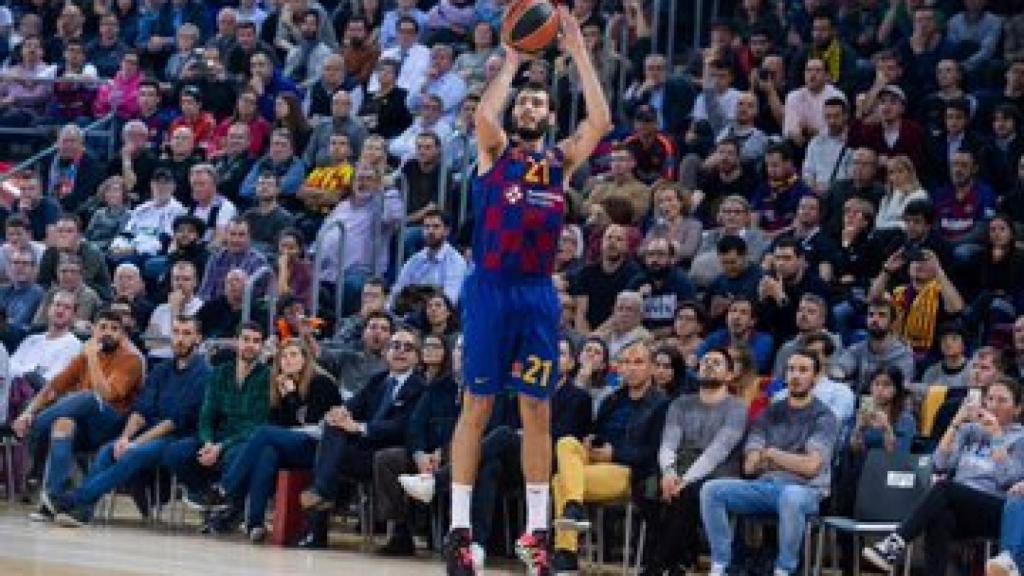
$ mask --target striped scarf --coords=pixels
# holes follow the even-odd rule
[[[918,291],[911,302],[908,290],[909,286],[901,286],[896,288],[893,293],[893,299],[897,312],[897,331],[915,351],[926,351],[930,349],[933,343],[938,315],[938,310],[941,300],[941,283],[937,280],[933,280]]]

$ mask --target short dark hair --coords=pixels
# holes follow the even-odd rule
[[[445,213],[440,210],[436,208],[430,208],[423,213],[421,221],[424,221],[428,218],[436,218],[440,219],[445,227],[449,227],[449,220]]]
[[[838,96],[832,96],[834,97],[827,98],[824,103],[824,107],[833,106],[837,106],[841,107],[845,111],[849,109],[849,105],[846,99]]]
[[[732,252],[736,252],[742,255],[747,255],[747,244],[743,238],[735,235],[726,235],[719,239],[716,245],[716,250],[718,254],[724,254]]]
[[[831,335],[824,332],[815,332],[805,336],[803,343],[804,348],[809,348],[813,345],[818,344],[822,345],[823,351],[827,357],[831,357],[836,352],[836,347]]]
[[[732,308],[735,305],[739,303],[747,303],[751,311],[751,315],[754,319],[759,317],[758,302],[753,298],[745,294],[741,294],[733,297],[728,306],[727,310]]]
[[[792,249],[796,256],[800,257],[804,256],[805,252],[803,245],[793,237],[789,236],[785,236],[778,239],[774,245],[773,250],[784,249]]]
[[[556,110],[555,98],[551,93],[547,86],[533,81],[529,81],[519,89],[519,93],[528,92],[537,92],[544,93],[547,99],[549,110]]]
[[[793,147],[787,142],[783,141],[770,144],[765,153],[765,157],[771,154],[777,154],[782,156],[784,160],[793,161],[794,157]]]
[[[716,353],[721,355],[726,359],[727,367],[730,372],[734,370],[735,362],[733,358],[730,354],[728,349],[724,347],[716,347],[710,349],[705,352],[705,356],[711,353]]]
[[[923,218],[928,225],[934,224],[935,212],[933,203],[927,199],[920,199],[909,202],[904,209],[903,216],[905,218],[913,216]]]
[[[387,322],[390,331],[394,332],[396,327],[395,321],[393,317],[384,311],[377,310],[370,313],[367,317],[365,322],[365,326],[369,326],[370,322],[375,319],[382,319]]]
[[[363,287],[364,291],[367,286],[375,286],[381,288],[382,292],[386,297],[390,292],[390,284],[380,277],[376,276],[368,279],[364,282]],[[370,317],[374,317],[374,314],[371,314]]]
[[[173,318],[173,322],[182,323],[189,323],[193,325],[197,333],[201,335],[202,333],[202,323],[199,317],[195,315],[191,315],[179,314]]]
[[[971,113],[971,106],[969,101],[965,98],[960,97],[951,99],[945,102],[945,106],[944,107],[945,111],[955,110],[960,112],[969,118]]]
[[[250,20],[242,20],[237,23],[236,27],[236,31],[243,29],[252,29],[255,33],[256,29],[256,25],[254,21]]]
[[[791,354],[790,359],[799,356],[811,360],[813,368],[815,374],[819,374],[821,371],[821,362],[817,355],[805,348],[802,348],[795,351]]]
[[[398,18],[396,25],[396,30],[403,24],[411,24],[415,29],[417,33],[420,31],[420,26],[418,21],[411,16],[405,15]]]
[[[97,322],[104,320],[116,323],[119,327],[123,329],[123,322],[120,314],[116,312],[109,306],[100,311],[97,315]]]
[[[267,334],[266,327],[257,322],[250,320],[240,324],[236,333],[237,336],[241,336],[242,333],[246,331],[252,331],[260,334],[261,338],[266,338]]]

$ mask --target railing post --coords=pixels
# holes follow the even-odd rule
[[[397,270],[404,263],[405,255],[405,236],[407,228],[408,215],[404,213],[399,225],[398,244],[396,248],[396,262]],[[408,200],[409,194],[408,181],[404,173],[399,173],[399,177],[401,182],[400,189],[402,200],[403,211],[408,212]],[[376,265],[376,260],[373,264]]]
[[[259,269],[249,277],[244,289],[243,295],[242,320],[243,324],[250,321],[252,316],[252,301],[256,284],[265,277],[269,278],[267,294],[268,312],[268,334],[273,333],[274,322],[276,314],[277,292],[277,286],[274,280],[273,270],[270,266],[266,266]]]

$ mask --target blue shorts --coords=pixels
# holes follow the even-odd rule
[[[550,277],[510,280],[506,277],[475,271],[466,279],[460,296],[464,347],[464,381],[472,395],[493,396],[509,389],[540,399],[548,399],[558,381],[558,341],[561,306]]]

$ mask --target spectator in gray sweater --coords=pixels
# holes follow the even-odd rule
[[[727,385],[733,373],[733,362],[724,350],[711,350],[701,360],[699,370],[699,393],[680,396],[669,406],[658,455],[660,474],[660,500],[651,507],[655,529],[651,530],[652,554],[646,573],[660,574],[665,570],[674,571],[682,567],[686,573],[694,568],[700,551],[700,491],[706,479],[718,477],[738,477],[739,471],[738,446],[745,432],[747,411],[743,402],[730,394]]]
[[[946,574],[948,559],[948,550],[954,539],[975,538],[993,539],[999,536],[1001,515],[1007,491],[1012,485],[1024,478],[1024,427],[1020,423],[1022,392],[1019,384],[1009,378],[1001,378],[988,387],[984,401],[966,401],[941,439],[933,457],[936,469],[953,475],[936,483],[910,516],[902,522],[897,530],[881,541],[864,549],[864,557],[877,567],[889,571],[903,556],[907,544],[920,535],[925,535],[926,574]]]
[[[833,366],[830,375],[834,380],[848,382],[855,393],[865,392],[871,375],[880,368],[886,366],[897,366],[903,373],[905,381],[912,382],[916,373],[912,349],[892,331],[896,311],[888,300],[880,299],[869,301],[866,321],[868,338],[849,347],[838,357]]]

